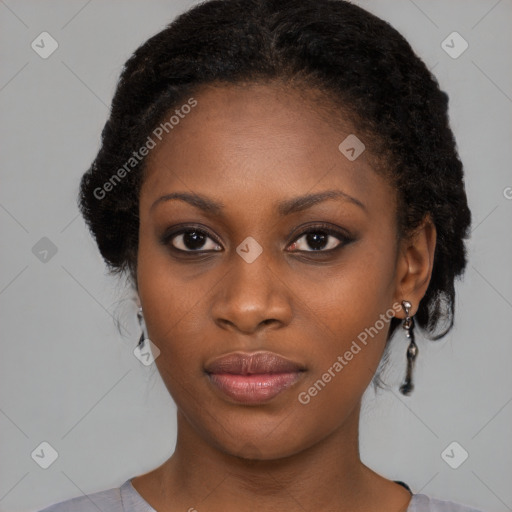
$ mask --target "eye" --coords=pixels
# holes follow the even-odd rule
[[[186,252],[220,251],[222,250],[219,244],[204,230],[192,227],[188,227],[164,236],[163,240],[164,244],[171,245],[171,247],[177,251]]]
[[[305,252],[329,252],[349,243],[352,240],[345,234],[325,225],[321,225],[310,227],[307,231],[303,231],[296,240],[290,247],[292,251]],[[307,250],[309,246],[312,250]]]
[[[302,232],[289,247],[292,252],[319,252],[324,253],[333,251],[353,241],[347,234],[334,229],[329,225],[317,225],[310,227]],[[208,231],[202,228],[191,226],[187,226],[180,229],[175,229],[170,233],[166,234],[161,238],[164,245],[170,246],[173,251],[184,253],[196,253],[215,252],[222,251],[222,248],[213,236],[208,233]]]

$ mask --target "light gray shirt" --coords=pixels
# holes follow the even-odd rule
[[[38,512],[158,512],[148,504],[136,490],[131,483],[131,478],[118,487],[106,490],[95,493],[74,498],[51,505]],[[483,512],[476,509],[463,505],[451,502],[431,498],[423,494],[413,494],[412,498],[406,512]]]

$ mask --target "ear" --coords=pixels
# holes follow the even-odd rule
[[[410,315],[414,315],[418,310],[420,301],[424,297],[431,279],[437,235],[435,226],[431,220],[430,216],[427,216],[422,223],[414,233],[400,242],[397,258],[396,273],[396,286],[395,301],[401,304],[404,299],[408,301],[412,304]],[[405,317],[404,311],[402,311],[396,315],[399,319]]]

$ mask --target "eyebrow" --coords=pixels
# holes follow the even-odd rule
[[[277,210],[281,216],[285,216],[302,211],[327,200],[337,199],[341,199],[356,205],[366,212],[366,206],[359,200],[339,190],[329,190],[314,194],[310,194],[289,199],[278,203]],[[226,207],[222,202],[218,202],[200,194],[181,192],[175,192],[163,196],[159,198],[151,205],[150,210],[151,210],[161,203],[173,200],[181,200],[207,213],[214,215],[222,215],[222,209]]]

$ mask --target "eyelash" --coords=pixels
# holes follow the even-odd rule
[[[288,246],[298,241],[305,235],[313,233],[320,233],[328,235],[338,239],[340,243],[334,248],[326,250],[306,250],[290,251],[293,253],[331,254],[354,241],[355,239],[340,231],[332,228],[329,224],[320,224],[309,226],[304,230],[297,234],[293,240]],[[204,254],[214,252],[222,252],[213,250],[185,250],[176,248],[172,244],[172,240],[176,237],[183,234],[191,232],[195,232],[201,235],[205,235],[214,241],[217,245],[221,245],[218,240],[205,229],[200,226],[188,225],[170,233],[165,233],[161,240],[162,244],[166,245],[173,251],[180,254]]]

